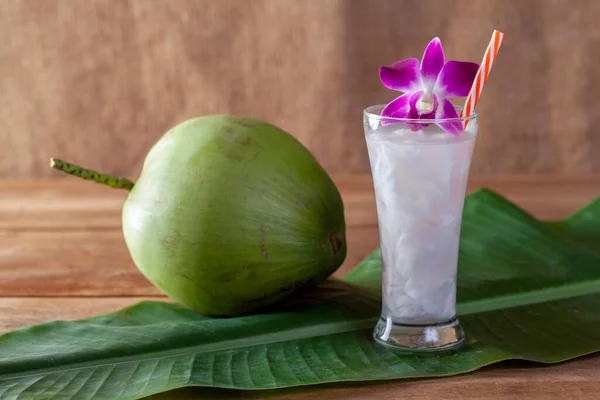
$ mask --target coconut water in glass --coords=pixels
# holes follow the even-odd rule
[[[364,111],[364,128],[376,198],[382,265],[382,312],[374,333],[374,339],[379,343],[397,350],[413,352],[448,350],[459,347],[463,343],[464,334],[456,315],[456,284],[459,243],[462,215],[468,177],[477,131],[477,114],[469,116],[467,129],[456,135],[445,132],[438,124],[446,121],[424,120],[406,120],[383,117],[379,114],[383,106],[371,106]],[[458,118],[451,123],[464,122],[466,118]]]

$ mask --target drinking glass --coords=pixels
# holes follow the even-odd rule
[[[457,348],[464,341],[464,334],[456,314],[456,280],[460,232],[467,182],[477,131],[477,113],[465,118],[439,120],[399,119],[380,116],[383,105],[375,105],[364,110],[364,128],[376,198],[382,265],[382,313],[373,333],[376,342],[400,351],[417,352],[437,351]],[[455,135],[444,131],[441,127],[450,124],[463,124],[467,119],[468,124],[466,129]]]

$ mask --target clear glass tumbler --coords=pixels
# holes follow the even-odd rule
[[[389,118],[380,116],[383,104],[364,109],[364,128],[376,198],[382,262],[382,312],[373,334],[378,343],[401,351],[422,352],[455,349],[463,343],[464,334],[456,315],[456,280],[460,232],[467,182],[477,131],[477,114],[470,115],[467,129],[455,135],[446,132],[440,127],[444,124],[463,124],[465,118],[446,120],[413,120]]]

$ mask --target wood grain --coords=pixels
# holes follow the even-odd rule
[[[391,100],[397,93],[385,89],[378,80],[377,67],[407,57],[420,57],[427,42],[437,35],[442,39],[447,58],[479,62],[494,27],[505,32],[505,40],[480,104],[480,134],[472,166],[474,173],[590,174],[600,172],[600,135],[595,134],[600,121],[596,98],[600,88],[600,75],[595,70],[600,61],[599,1],[595,0],[455,0],[440,13],[440,0],[315,0],[293,1],[271,0],[179,0],[175,1],[111,0],[64,1],[58,0],[3,0],[0,9],[0,178],[33,178],[54,176],[46,161],[53,155],[111,173],[135,177],[150,146],[171,126],[197,115],[222,113],[241,114],[267,120],[289,131],[312,151],[330,173],[365,173],[370,169],[362,128],[362,111],[366,106]]]

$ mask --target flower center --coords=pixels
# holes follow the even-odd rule
[[[434,109],[435,105],[434,100],[433,93],[424,93],[419,99],[416,103],[415,106],[418,112],[423,114],[432,112]]]

